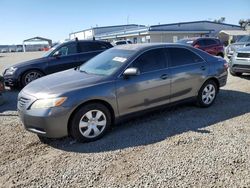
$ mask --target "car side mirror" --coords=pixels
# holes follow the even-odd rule
[[[59,58],[62,54],[61,51],[56,51],[53,55],[53,57]]]
[[[123,75],[124,77],[135,76],[139,75],[140,73],[139,69],[134,67],[130,67],[132,68],[128,68],[124,71]]]

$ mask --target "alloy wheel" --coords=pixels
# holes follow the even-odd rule
[[[204,88],[202,92],[202,101],[207,105],[211,104],[215,98],[216,94],[216,90],[214,86],[215,85],[209,84],[205,87]]]
[[[43,76],[42,75],[42,74],[38,72],[34,71],[31,72],[29,72],[26,76],[25,74],[24,82],[25,80],[25,85],[26,85],[35,80]]]

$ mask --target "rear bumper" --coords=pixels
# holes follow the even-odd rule
[[[218,79],[220,87],[221,87],[225,86],[227,82],[228,72],[227,72],[220,77]]]
[[[68,135],[68,127],[69,113],[70,109],[62,107],[55,107],[57,108],[44,109],[24,110],[22,110],[18,109],[19,116],[26,130],[45,137],[52,138],[60,138]]]

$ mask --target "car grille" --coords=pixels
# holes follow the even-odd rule
[[[30,99],[22,97],[21,96],[18,100],[18,107],[23,108],[27,106],[27,105],[30,101]]]
[[[244,58],[250,58],[250,53],[239,53],[238,52],[237,57]]]
[[[239,68],[246,69],[250,69],[250,65],[244,65],[237,64],[233,65],[233,68]]]

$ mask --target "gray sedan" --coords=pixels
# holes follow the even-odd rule
[[[93,141],[103,136],[109,129],[113,125],[122,118],[137,114],[136,112],[144,111],[186,99],[194,99],[200,107],[208,107],[214,103],[219,88],[225,85],[227,80],[227,62],[221,58],[214,57],[200,50],[187,46],[176,44],[134,44],[117,46],[102,53],[88,61],[88,62],[77,68],[61,72],[38,79],[28,85],[19,93],[18,100],[18,109],[20,117],[26,129],[36,134],[40,137],[59,138],[59,137],[70,136],[81,142]]]

